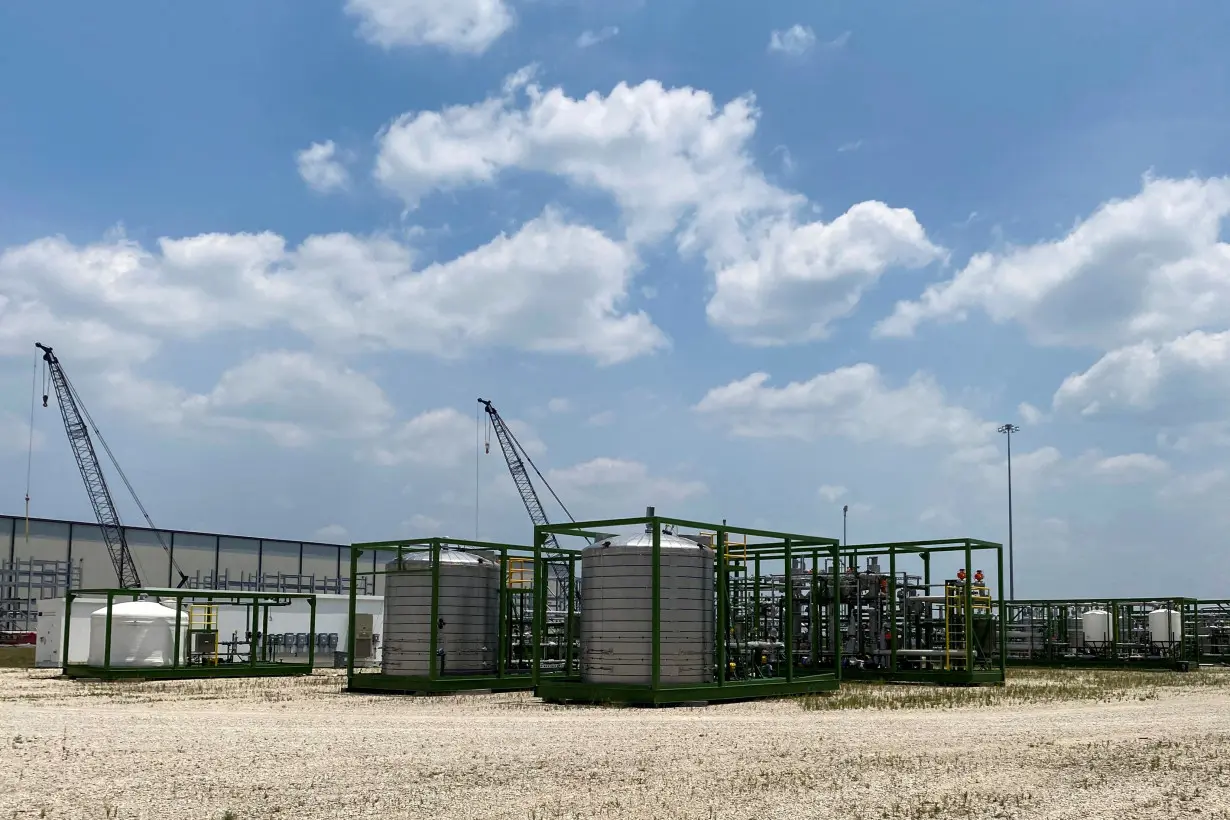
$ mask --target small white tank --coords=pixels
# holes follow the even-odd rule
[[[175,658],[175,631],[177,611],[154,601],[140,600],[113,604],[110,611],[111,621],[110,667],[150,667],[173,666]],[[99,667],[106,665],[106,640],[108,609],[104,607],[93,612],[90,621],[89,665]],[[180,660],[186,650],[187,614],[180,616]]]
[[[1081,614],[1081,623],[1083,635],[1083,639],[1086,644],[1096,645],[1107,644],[1110,640],[1110,615],[1106,610],[1098,609],[1091,609]]]
[[[1182,637],[1182,618],[1179,612],[1166,608],[1160,608],[1149,612],[1148,621],[1151,642],[1155,645],[1169,645],[1179,642]]]

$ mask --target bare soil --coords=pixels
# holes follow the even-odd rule
[[[509,818],[543,820],[550,818],[1013,818],[1230,818],[1230,674],[1206,673],[1185,680],[1079,673],[1083,686],[1070,686],[1062,673],[1017,674],[1000,696],[919,695],[919,687],[847,687],[846,701],[834,708],[792,700],[653,710],[547,706],[524,694],[416,698],[345,695],[334,672],[303,679],[117,684],[71,682],[44,671],[0,670],[0,820],[11,818]],[[1019,697],[1024,687],[1044,688],[1052,695]]]

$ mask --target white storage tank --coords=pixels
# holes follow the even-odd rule
[[[1149,612],[1148,621],[1151,642],[1155,645],[1171,645],[1179,642],[1182,637],[1182,618],[1179,612],[1166,608],[1160,608]]]
[[[651,532],[600,540],[582,551],[581,638],[581,670],[583,681],[598,683],[650,684],[652,680],[652,586],[653,552]],[[704,683],[713,679],[714,625],[714,550],[695,541],[663,532],[660,536],[660,683]]]
[[[1106,610],[1098,609],[1091,609],[1081,614],[1081,625],[1084,643],[1095,646],[1104,645],[1110,643],[1110,614]]]
[[[438,673],[444,675],[468,675],[495,674],[498,640],[499,562],[490,558],[458,550],[440,549],[439,554],[439,580],[437,614],[437,639]],[[431,553],[427,551],[407,555],[386,565],[384,608],[382,672],[389,675],[426,676],[430,674],[431,649],[432,579]]]
[[[110,613],[111,629],[110,667],[158,667],[174,665],[177,610],[149,599],[114,603],[109,611],[106,606],[93,612],[90,618],[88,665],[99,667],[106,665],[106,641],[108,613]],[[187,642],[187,613],[180,614],[180,659],[182,662]]]

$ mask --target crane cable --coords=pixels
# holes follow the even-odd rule
[[[32,372],[32,387],[30,407],[30,418],[28,428],[28,451],[25,496],[25,541],[28,545],[30,532],[30,498],[32,467],[32,456],[34,441],[34,428],[37,387],[38,364],[41,357],[36,352]]]

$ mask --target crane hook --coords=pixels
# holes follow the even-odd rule
[[[48,403],[49,397],[47,393],[42,396],[42,405],[44,408],[48,408]]]

